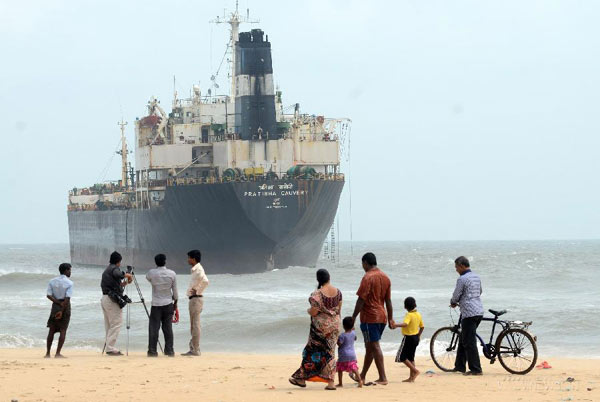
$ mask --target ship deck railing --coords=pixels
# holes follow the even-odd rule
[[[95,204],[71,204],[67,205],[67,211],[94,211],[117,210],[126,210],[130,209],[135,208],[135,203],[129,204],[120,204],[116,203],[108,204],[100,206],[94,203]]]
[[[128,188],[123,186],[121,180],[117,181],[110,181],[98,184],[88,187],[78,188],[76,187],[69,191],[69,196],[94,195],[110,194],[122,192],[127,192]]]
[[[192,185],[205,184],[226,183],[237,182],[264,182],[273,179],[268,177],[265,175],[255,175],[245,176],[244,175],[237,177],[227,177],[227,176],[218,178],[210,177],[192,178],[194,177],[176,178],[171,178],[166,180],[166,185],[169,186]],[[297,180],[332,181],[344,181],[344,174],[325,174],[307,175],[301,174],[297,176],[293,176],[283,175],[281,178],[277,177],[276,180]],[[164,186],[164,180],[154,181],[150,180],[148,183],[149,187],[153,187]]]

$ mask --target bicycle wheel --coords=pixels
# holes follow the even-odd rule
[[[513,328],[502,332],[499,336],[496,345],[496,352],[502,366],[510,373],[524,375],[531,371],[535,366],[537,359],[537,347],[534,339],[530,333],[522,329]]]
[[[460,332],[453,327],[444,327],[437,330],[433,335],[430,342],[430,355],[436,366],[443,371],[448,372],[453,370],[455,365],[456,353],[457,351]]]

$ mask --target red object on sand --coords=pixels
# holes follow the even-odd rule
[[[176,308],[174,313],[172,321],[174,323],[178,323],[179,321],[179,312],[178,308]]]
[[[314,376],[309,378],[308,377],[307,381],[315,382],[319,382],[328,383],[329,381],[321,377],[317,376]]]
[[[543,361],[542,363],[536,366],[536,368],[541,369],[549,369],[553,367],[546,361]]]

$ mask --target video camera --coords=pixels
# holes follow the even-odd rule
[[[127,305],[128,303],[132,303],[132,300],[126,295],[122,295],[119,293],[113,290],[111,290],[108,294],[111,300],[112,300],[118,304],[121,309]]]

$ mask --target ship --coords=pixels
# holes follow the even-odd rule
[[[322,115],[301,113],[299,104],[284,105],[281,91],[274,86],[271,46],[268,36],[259,28],[240,33],[240,23],[251,22],[249,15],[241,16],[236,5],[235,11],[210,22],[229,24],[230,38],[225,52],[228,62],[229,95],[218,95],[215,75],[211,77],[212,86],[204,93],[198,85],[193,85],[189,98],[180,98],[174,89],[171,111],[167,113],[155,96],[147,102],[145,116],[135,119],[135,163],[131,165],[125,131],[127,122],[120,120],[121,142],[118,152],[121,156],[121,179],[69,190],[67,210],[71,263],[82,266],[106,266],[111,253],[116,250],[123,255],[124,263],[146,271],[154,266],[154,256],[159,253],[167,255],[167,266],[179,272],[188,272],[187,251],[198,248],[202,254],[202,264],[208,274],[246,274],[296,266],[314,267],[335,219],[345,179],[340,169],[344,145],[351,122],[348,118],[328,118]]]

